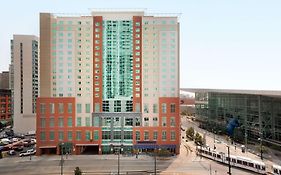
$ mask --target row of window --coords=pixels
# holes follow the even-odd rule
[[[74,24],[80,25],[84,24],[89,25],[91,24],[91,21],[64,21],[60,20],[59,22],[58,20],[56,24],[56,22],[52,23],[52,27],[56,27],[58,25],[67,25],[65,24],[70,25],[76,25]]]
[[[161,121],[161,126],[166,127],[166,126],[175,127],[176,125],[175,117],[172,117],[168,118],[169,119],[171,120],[167,122],[167,121],[167,117],[166,116],[162,116]],[[153,126],[159,126],[159,124],[158,117],[153,117]],[[144,117],[144,126],[149,126],[149,117]],[[169,122],[169,126],[168,124]]]
[[[136,49],[135,56],[134,55],[136,63],[135,66],[135,70],[136,78],[135,76],[136,82],[136,83],[140,81],[140,74],[141,76],[140,71],[141,73],[140,68],[140,60],[141,50],[140,52],[141,43],[139,37],[140,39],[141,35],[140,30],[141,32],[140,22],[136,22],[135,25],[135,34],[134,38],[136,38],[134,42],[135,44],[135,51]],[[140,89],[140,83],[139,83],[135,85],[135,92],[134,96],[138,98],[140,97],[140,91],[137,89]]]
[[[119,140],[123,139],[128,140],[132,140],[133,138],[132,131],[123,131],[123,135],[122,136],[122,131],[113,131],[113,135],[111,135],[111,131],[102,131],[102,139],[105,140],[112,140],[110,139]]]
[[[99,98],[100,96],[100,92],[99,90],[100,86],[99,82],[100,70],[100,65],[99,60],[103,60],[102,59],[99,48],[98,44],[102,43],[101,37],[99,36],[100,31],[102,31],[102,27],[100,23],[101,22],[95,22],[94,31],[94,39],[95,43],[94,44],[96,50],[98,50],[94,52],[95,54],[95,62],[94,66],[96,70],[94,75],[95,77],[94,81],[95,83],[94,93],[96,98]],[[95,110],[96,112],[96,109]]]
[[[66,104],[62,103],[58,103],[58,113],[63,114],[61,113],[65,113],[64,105],[67,105],[67,112],[68,114],[72,114],[72,103],[68,103]],[[54,114],[56,109],[55,109],[56,107],[54,103],[49,103],[49,112],[50,114]],[[46,104],[44,103],[40,103],[40,114],[45,114],[46,112]],[[77,113],[82,113],[82,104],[78,103],[77,104]],[[90,108],[90,104],[85,104],[85,113],[89,113],[91,112]]]
[[[173,102],[171,105],[170,103],[170,113],[175,113],[176,111],[176,106]],[[149,108],[149,104],[145,103],[144,105],[144,109],[143,107],[144,111],[142,112],[146,113],[149,113],[150,112]],[[167,105],[166,103],[162,103],[161,106],[162,106],[161,110],[162,108],[162,113],[167,113]],[[158,113],[158,106],[157,104],[153,104],[153,113]]]
[[[57,109],[59,114],[60,113],[61,114],[66,112],[64,106],[65,105],[67,105],[67,112],[68,114],[72,114],[72,103],[68,103],[66,104],[62,103],[58,103],[57,107],[54,103],[49,103],[49,112],[50,114],[54,114]],[[40,112],[41,114],[45,114],[46,112],[46,104],[44,103],[40,103]],[[58,110],[57,108],[58,106]]]
[[[48,122],[49,122],[48,128],[49,127],[65,127],[64,120],[64,118],[63,117],[59,117],[56,125],[55,119],[54,117],[50,117]],[[46,122],[47,119],[45,118],[40,118],[40,126],[41,128],[45,128],[47,127]],[[67,125],[65,126],[69,127],[72,127],[73,125],[72,118],[71,116],[67,118]]]
[[[153,136],[154,137],[150,138],[149,131],[144,131],[143,136],[143,140],[145,141],[154,140],[158,140],[158,131],[153,131]],[[167,141],[167,131],[162,131],[161,133],[161,137],[162,141]],[[175,141],[176,139],[176,133],[175,131],[171,131],[170,134],[170,141]],[[140,131],[136,131],[135,139],[138,141],[141,140],[140,137]]]
[[[50,141],[54,141],[55,139],[55,134],[57,138],[58,136],[58,140],[61,141],[71,141],[75,140],[77,141],[81,141],[83,136],[85,137],[86,141],[97,141],[99,138],[99,131],[95,130],[96,131],[83,131],[85,132],[79,131],[75,131],[75,138],[73,138],[74,131],[66,131],[68,132],[60,131],[49,131],[49,138],[46,138],[46,133],[45,131],[41,131],[40,134],[40,140],[42,141],[46,141],[46,140]]]

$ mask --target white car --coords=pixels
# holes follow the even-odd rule
[[[31,149],[24,152],[21,152],[19,155],[20,157],[25,156],[33,155],[37,152],[35,151],[37,150]]]
[[[13,143],[14,142],[17,142],[21,139],[17,138],[12,138]]]
[[[219,144],[222,143],[221,141],[216,139],[215,142]]]

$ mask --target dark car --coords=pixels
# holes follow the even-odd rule
[[[15,149],[13,150],[18,151],[23,151],[23,146],[18,146],[13,148]]]

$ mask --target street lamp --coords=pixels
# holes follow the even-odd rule
[[[258,138],[258,139],[260,142],[260,155],[262,161],[263,159],[263,149],[262,142],[262,138]]]
[[[214,150],[216,150],[215,141],[215,130],[213,128],[212,130],[214,137]]]
[[[120,152],[123,152],[123,145],[121,144],[122,145],[118,147],[118,155],[117,153],[118,157],[118,169],[117,174],[119,175],[120,173]],[[114,147],[111,143],[110,148],[111,146],[111,152],[113,152],[114,148]]]
[[[160,151],[161,149],[160,148],[157,150],[156,146],[155,145],[154,154],[154,174],[156,175],[157,173],[157,168],[156,170],[157,165],[157,161],[156,163],[157,157],[157,151],[158,151]]]
[[[123,152],[123,146],[121,143],[121,147],[118,148],[118,175],[120,174],[120,151]]]
[[[64,143],[61,143],[61,148],[60,146],[61,152],[61,175],[63,175],[63,149]]]

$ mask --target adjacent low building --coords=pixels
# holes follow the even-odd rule
[[[181,89],[183,90],[196,93],[195,94],[196,119],[200,122],[200,126],[210,131],[225,132],[227,125],[232,118],[236,118],[240,124],[234,131],[234,139],[245,143],[246,145],[248,141],[257,141],[260,137],[264,143],[276,145],[281,144],[281,91],[269,91],[247,90],[233,90],[211,89]]]
[[[12,107],[11,100],[12,102],[11,97],[11,90],[7,89],[0,89],[0,122],[3,124],[11,123],[12,121],[12,109],[11,105]]]
[[[2,73],[0,73],[0,89],[9,89],[9,71],[2,71]]]

